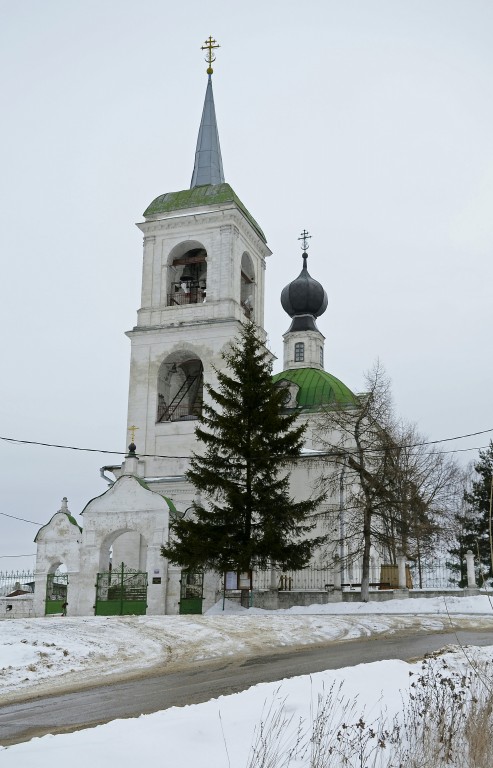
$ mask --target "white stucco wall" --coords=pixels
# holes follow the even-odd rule
[[[148,615],[165,613],[167,563],[161,556],[161,546],[168,539],[169,519],[169,510],[167,502],[159,494],[144,488],[136,477],[127,475],[117,480],[113,486],[102,495],[88,503],[82,513],[84,522],[80,556],[81,566],[78,600],[76,610],[77,615],[87,615],[94,612],[95,588],[97,573],[108,570],[108,555],[110,546],[123,534],[131,533],[136,535],[128,537],[127,546],[133,542],[138,549],[138,557],[140,565],[148,574]],[[152,584],[153,577],[159,575],[162,584]],[[145,545],[145,563],[143,562]]]
[[[41,528],[36,537],[37,551],[35,577],[34,611],[36,616],[41,616],[45,614],[45,604],[47,577],[49,573],[54,573],[60,565],[65,565],[69,581],[68,600],[77,603],[78,582],[80,567],[80,547],[82,539],[82,534],[74,519],[69,515],[65,498],[62,503],[62,509],[53,516],[48,524]]]

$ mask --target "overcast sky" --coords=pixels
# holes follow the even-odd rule
[[[267,271],[266,330],[281,371],[283,334],[290,324],[279,303],[280,291],[302,269],[298,237],[303,228],[310,230],[309,271],[327,290],[330,305],[318,324],[326,339],[326,368],[356,391],[362,389],[364,372],[379,357],[392,380],[397,411],[433,440],[493,428],[492,296],[493,282],[493,2],[487,0],[253,0],[247,3],[150,0],[0,0],[0,76],[3,107],[0,123],[0,211],[2,365],[0,435],[20,439],[124,451],[130,343],[123,333],[135,324],[140,295],[142,236],[134,224],[157,195],[188,188],[206,84],[206,66],[200,46],[211,33],[220,43],[213,79],[225,177],[262,227],[272,252]],[[0,442],[1,512],[44,524],[59,508],[64,495],[74,515],[106,488],[97,471],[116,457]],[[0,570],[34,565],[34,558],[7,557],[34,553],[37,526],[0,516]],[[449,447],[486,446],[488,434]],[[460,455],[463,462],[477,457],[475,451]]]

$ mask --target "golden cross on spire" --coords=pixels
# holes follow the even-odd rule
[[[129,427],[127,431],[130,432],[131,432],[131,442],[134,443],[135,443],[135,430],[136,432],[139,428],[134,425],[133,425]]]
[[[207,74],[210,75],[213,73],[212,63],[216,60],[216,56],[213,52],[213,50],[220,47],[217,43],[215,39],[214,40],[211,35],[202,47],[201,45],[201,50],[207,50],[205,61],[208,63]]]
[[[304,252],[309,248],[309,245],[308,240],[311,239],[311,235],[305,230],[303,230],[300,237],[297,239],[302,241],[302,246],[301,246]]]

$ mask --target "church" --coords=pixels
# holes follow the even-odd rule
[[[215,40],[206,41],[207,83],[190,188],[162,194],[148,205],[138,226],[144,235],[141,303],[135,327],[127,333],[131,347],[127,427],[132,439],[124,463],[101,468],[108,490],[88,502],[81,512],[82,529],[71,514],[65,498],[61,508],[37,534],[35,616],[68,611],[69,615],[171,614],[201,612],[211,606],[226,588],[218,574],[187,574],[161,557],[161,546],[167,542],[172,518],[189,514],[196,492],[185,476],[189,459],[196,446],[195,429],[207,393],[203,384],[217,385],[215,372],[225,365],[222,356],[247,318],[256,324],[261,340],[267,340],[264,327],[265,269],[271,254],[263,230],[224,177],[212,84]],[[327,307],[327,295],[322,285],[310,276],[307,265],[308,233],[302,232],[302,272],[282,290],[281,303],[290,320],[284,339],[283,371],[273,377],[286,391],[286,408],[296,408],[306,428],[306,458],[317,449],[311,426],[321,408],[331,403],[352,404],[355,396],[345,385],[324,369],[324,337],[316,323]],[[317,467],[302,458],[289,470],[293,496],[305,497],[316,481]],[[253,591],[270,594],[279,592],[279,579],[289,578],[274,572],[253,575]],[[324,552],[317,561],[329,583],[337,582],[336,568]],[[277,606],[264,597],[264,607]]]

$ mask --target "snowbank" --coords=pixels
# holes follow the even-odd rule
[[[2,621],[0,637],[0,695],[3,702],[29,695],[34,689],[40,694],[98,680],[105,676],[134,672],[157,665],[172,670],[199,660],[212,660],[231,655],[253,656],[267,653],[272,649],[285,646],[299,646],[383,634],[388,635],[403,629],[420,631],[449,629],[451,615],[458,626],[473,628],[489,628],[493,611],[486,596],[471,598],[446,598],[406,600],[364,604],[358,603],[308,607],[272,612],[256,609],[245,610],[232,603],[223,614],[221,601],[205,616],[77,617],[50,617]]]

